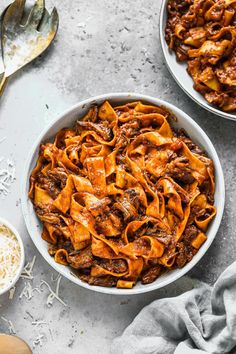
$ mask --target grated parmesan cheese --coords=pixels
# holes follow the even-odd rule
[[[23,278],[31,280],[34,278],[32,273],[34,265],[36,260],[36,256],[34,256],[31,262],[28,262],[23,269],[23,270],[20,277]]]
[[[46,322],[42,320],[36,320],[31,323],[31,324],[36,327],[43,325],[47,325],[47,322]]]
[[[44,334],[39,334],[35,340],[33,342],[33,349],[37,346],[39,345],[41,348],[43,344],[43,338],[44,340],[45,336]]]
[[[62,277],[58,274],[58,276],[54,279],[53,275],[52,274],[51,280],[56,283],[56,288],[55,292],[53,291],[51,287],[45,280],[41,280],[39,287],[37,287],[33,288],[29,280],[24,287],[19,296],[19,299],[22,299],[24,297],[28,300],[32,299],[34,295],[34,292],[38,292],[39,294],[43,293],[43,285],[44,285],[48,288],[49,292],[46,303],[48,307],[52,307],[54,299],[56,299],[62,304],[67,307],[67,304],[60,298],[59,293],[60,282]],[[34,256],[32,261],[27,263],[21,275],[22,278],[26,278],[27,279],[32,280],[33,278],[32,272],[36,257]]]
[[[55,292],[51,289],[50,285],[44,280],[41,280],[40,287],[41,291],[43,285],[46,285],[50,293],[48,296],[47,301],[47,306],[50,307],[53,305],[53,302],[55,298],[62,304],[66,307],[67,305],[59,296],[59,289],[61,278],[61,276],[59,276],[57,280],[56,288]]]
[[[31,300],[33,296],[33,294],[35,291],[39,293],[41,293],[40,289],[36,287],[37,288],[33,288],[31,284],[28,282],[29,283],[25,283],[25,286],[22,291],[20,295],[19,294],[19,299],[22,299],[23,296],[26,297],[27,300]]]
[[[0,139],[0,144],[6,140],[6,137],[4,137]]]
[[[2,195],[6,196],[10,191],[10,187],[13,182],[14,182],[15,178],[15,170],[14,163],[8,159],[6,161],[5,158],[1,157],[0,160],[0,165],[1,163],[0,170],[0,196]]]
[[[21,251],[19,243],[16,237],[9,228],[4,225],[0,224],[0,290],[2,290],[10,285],[16,275],[19,268],[21,257]]]
[[[57,282],[60,276],[60,274],[57,274],[55,278],[54,279],[54,275],[52,272],[51,277],[51,281],[53,282]]]
[[[9,299],[12,300],[14,296],[16,288],[14,285],[9,291]]]
[[[9,320],[2,316],[1,315],[1,319],[5,322],[6,322],[8,326],[9,334],[14,334],[12,335],[16,334],[16,332],[13,324],[12,321]]]

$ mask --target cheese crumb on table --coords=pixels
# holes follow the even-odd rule
[[[43,344],[43,340],[45,336],[44,334],[39,334],[35,340],[33,342],[33,348],[34,348],[39,345],[41,348]]]
[[[0,197],[1,195],[6,196],[10,191],[10,187],[13,182],[14,182],[15,178],[15,167],[13,162],[8,159],[7,160],[3,157],[0,157]]]
[[[6,322],[8,326],[9,334],[16,334],[16,331],[13,324],[11,320],[9,320],[6,318],[2,316],[1,315],[1,319],[5,322]]]
[[[20,277],[23,278],[31,280],[34,278],[32,273],[34,265],[35,265],[36,257],[37,256],[34,256],[31,262],[28,262],[23,269],[23,270]]]

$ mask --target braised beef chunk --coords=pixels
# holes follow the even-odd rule
[[[121,259],[101,259],[98,263],[101,267],[106,269],[107,270],[111,272],[118,273],[122,273],[126,271],[127,271],[127,263],[125,260]]]
[[[154,266],[143,272],[142,277],[141,275],[141,280],[142,284],[147,284],[151,283],[156,280],[160,273],[161,269],[162,268],[158,265],[156,266]]]
[[[110,198],[106,197],[105,198],[99,199],[97,201],[90,205],[91,206],[87,209],[92,213],[92,215],[96,217],[105,213],[108,213],[110,209],[108,206],[111,202]]]
[[[221,107],[227,104],[229,97],[226,93],[220,92],[211,91],[205,95],[206,100],[211,104],[217,105],[217,106]]]
[[[188,225],[185,230],[183,234],[183,239],[189,243],[197,236],[199,232],[196,226],[194,225]]]
[[[89,246],[81,251],[77,254],[73,255],[69,255],[69,262],[72,268],[79,269],[87,268],[91,267],[93,264],[93,257],[91,249],[91,247]]]
[[[186,263],[191,261],[193,257],[197,252],[197,250],[191,246],[190,242],[187,240],[183,239],[183,241],[179,242],[176,247],[177,251],[177,254],[175,262],[177,266],[177,267],[182,268]]]
[[[125,149],[129,142],[128,136],[127,138],[125,134],[125,133],[120,131],[119,130],[117,134],[117,138],[116,147],[119,149]]]
[[[178,138],[187,145],[187,146],[192,152],[196,154],[205,156],[205,154],[203,150],[191,140],[187,134],[184,129],[179,129],[176,133]]]
[[[190,225],[194,223],[195,218],[198,216],[201,211],[201,208],[197,205],[195,205],[191,207],[191,210],[190,215],[188,220],[188,224]]]
[[[212,193],[211,188],[211,184],[209,180],[205,180],[207,181],[204,181],[200,187],[200,191],[206,195],[207,197],[207,199],[210,204],[214,204],[214,193]]]
[[[189,262],[197,252],[197,251],[191,244],[192,242],[197,236],[200,231],[194,224],[190,224],[192,225],[187,225],[187,226],[182,236],[182,243],[184,244],[185,248],[185,257],[187,262]],[[180,259],[179,262],[181,263]]]
[[[58,235],[57,248],[60,249],[64,249],[69,253],[67,254],[71,254],[74,250],[73,246],[70,240],[65,238],[64,235],[60,234]]]
[[[170,162],[167,167],[166,172],[167,174],[175,180],[179,181],[185,184],[189,184],[193,183],[195,179],[194,178],[191,173],[191,170],[189,166],[188,159],[184,157],[177,157],[177,158]]]
[[[137,193],[135,189],[130,188],[125,191],[125,195],[126,197],[133,206],[137,209],[139,208],[140,203],[139,199],[140,197],[138,193]]]
[[[47,223],[55,225],[59,225],[60,223],[60,219],[59,214],[51,212],[44,208],[36,207],[35,210],[37,215],[40,219],[43,222],[47,222]]]
[[[57,186],[58,185],[62,190],[65,187],[68,175],[65,169],[61,167],[58,167],[48,171],[47,174],[51,180],[55,182]]]
[[[178,267],[181,268],[186,264],[187,260],[187,255],[186,248],[183,242],[179,242],[177,245],[177,252],[178,252],[176,257],[176,261],[175,261]]]
[[[140,124],[138,120],[134,120],[133,118],[132,122],[126,123],[121,126],[121,133],[125,135],[126,137],[130,138],[135,135],[137,135]]]
[[[99,134],[104,140],[111,140],[113,135],[112,132],[111,128],[109,128],[107,122],[104,121],[100,123],[95,123],[87,121],[79,121],[81,120],[77,121],[77,131],[80,132],[84,130],[92,130]]]
[[[117,210],[121,212],[123,214],[124,220],[125,221],[132,220],[138,217],[137,211],[133,205],[129,202],[129,200],[124,197],[122,197],[117,202],[113,204],[113,210]]]
[[[41,188],[46,190],[50,196],[54,199],[59,195],[61,190],[53,180],[47,176],[46,177],[43,173],[39,173],[37,177],[37,182],[39,183]]]
[[[167,246],[172,242],[173,238],[173,236],[169,234],[167,234],[163,232],[164,233],[160,233],[156,235],[158,236],[152,235],[156,237],[155,238],[166,246]]]
[[[61,190],[65,187],[68,175],[65,169],[61,167],[58,167],[51,170],[47,171],[46,175],[42,173],[38,173],[36,181],[40,186],[41,188],[46,190],[50,196],[54,199],[60,194]]]
[[[90,285],[101,286],[107,287],[111,287],[116,286],[117,280],[118,279],[112,276],[109,276],[93,277],[89,275],[80,274],[79,277],[81,280],[86,282]]]
[[[116,229],[121,230],[123,226],[122,216],[121,218],[119,215],[120,214],[113,212],[115,213],[110,212],[109,217],[112,222],[112,223]]]
[[[172,238],[173,238],[172,235],[167,233],[166,231],[162,230],[159,229],[157,224],[153,224],[153,225],[148,226],[146,231],[145,232],[145,233],[147,236],[150,235],[154,237],[159,241],[166,245],[166,246],[170,243]]]

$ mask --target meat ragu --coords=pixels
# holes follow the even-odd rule
[[[191,260],[206,239],[207,228],[216,213],[214,205],[214,172],[213,163],[205,154],[186,134],[183,130],[175,131],[170,124],[172,114],[162,107],[147,105],[140,102],[133,102],[113,108],[107,100],[99,107],[92,107],[84,118],[78,121],[74,127],[62,129],[56,136],[53,143],[45,143],[41,145],[37,164],[31,174],[29,195],[37,213],[43,224],[42,238],[50,244],[49,252],[56,262],[74,268],[81,280],[97,286],[116,286],[120,288],[131,288],[139,280],[144,284],[151,283],[166,270],[182,267]]]
[[[175,51],[177,60],[181,62],[187,62],[188,68],[188,72],[194,80],[194,88],[203,95],[209,103],[217,106],[224,111],[236,111],[236,4],[236,0],[169,0],[167,6],[168,17],[166,26],[165,35],[169,48]]]

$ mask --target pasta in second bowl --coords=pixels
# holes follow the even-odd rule
[[[221,220],[224,204],[224,186],[222,169],[214,148],[205,134],[194,121],[175,107],[165,102],[146,96],[134,94],[109,94],[85,101],[74,107],[55,122],[40,136],[27,164],[26,173],[27,179],[31,174],[31,183],[24,181],[23,200],[23,210],[27,226],[33,240],[45,259],[58,271],[74,282],[92,290],[113,294],[140,293],[156,289],[168,284],[183,275],[196,264],[206,251],[215,236]],[[43,229],[37,218],[27,197],[28,189],[37,214],[43,223]],[[214,180],[213,163],[215,168],[216,189],[214,194]],[[177,116],[176,123],[170,116]],[[38,158],[38,148],[41,141],[40,153]],[[44,240],[51,244],[48,254],[48,245]],[[190,137],[185,136],[182,127]],[[116,285],[116,288],[103,287]],[[74,273],[67,265],[75,269]],[[163,271],[174,268],[170,272]],[[205,156],[201,149],[207,152]]]
[[[179,85],[193,100],[204,108],[213,113],[231,120],[236,120],[235,107],[235,82],[234,78],[235,74],[234,66],[235,56],[235,41],[234,39],[236,31],[234,20],[235,16],[235,0],[222,2],[217,0],[207,2],[201,1],[185,1],[181,2],[173,0],[163,0],[160,15],[160,40],[165,60],[169,70],[173,77]],[[182,25],[186,19],[187,32],[185,34],[186,38],[181,39],[184,28]],[[222,21],[228,13],[233,15],[226,21]],[[228,44],[228,50],[220,46]],[[224,39],[230,38],[232,31],[232,41]],[[195,14],[191,12],[195,10]]]

